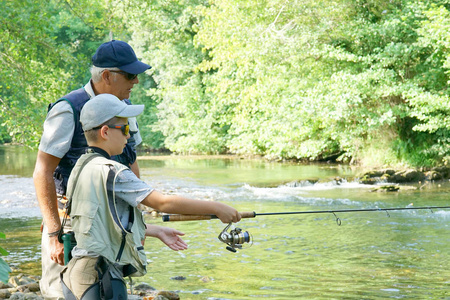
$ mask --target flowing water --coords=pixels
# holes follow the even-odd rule
[[[450,210],[418,210],[414,211],[364,212],[354,213],[258,216],[250,219],[244,219],[236,225],[251,234],[251,243],[245,243],[243,249],[235,253],[229,252],[217,237],[225,226],[218,220],[163,223],[160,219],[147,221],[176,228],[186,233],[184,237],[190,249],[179,252],[171,251],[158,240],[148,239],[145,246],[149,263],[147,276],[135,279],[136,283],[145,282],[158,289],[177,291],[182,299],[253,299],[258,298],[283,299],[450,299]],[[240,211],[271,212],[304,211],[421,206],[442,206],[448,204],[450,186],[448,182],[420,185],[418,189],[389,193],[371,192],[374,187],[356,183],[353,179],[360,170],[346,166],[324,165],[304,165],[229,158],[175,157],[147,156],[139,159],[142,179],[160,191],[179,194],[193,198],[221,201],[235,207]],[[18,272],[40,274],[39,231],[40,215],[31,178],[35,154],[22,148],[0,147],[0,231],[6,233],[8,239],[0,241],[0,245],[10,251],[10,255],[3,258]]]

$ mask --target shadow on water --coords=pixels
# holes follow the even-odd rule
[[[41,218],[0,218],[0,231],[6,234],[6,240],[0,240],[2,247],[8,251],[9,255],[3,258],[10,265],[13,270],[13,274],[24,273],[31,275],[40,275],[41,271],[40,260],[41,243],[40,242],[40,232]]]
[[[36,156],[37,152],[28,148],[17,146],[4,146],[0,145],[0,175],[14,175],[27,177],[31,177],[34,169],[34,165],[36,160]]]

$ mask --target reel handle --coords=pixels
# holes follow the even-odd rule
[[[163,222],[182,221],[206,220],[217,219],[219,218],[215,215],[179,215],[173,214],[175,215],[163,215],[162,218]],[[256,213],[254,212],[240,212],[241,218],[252,218],[256,217]]]

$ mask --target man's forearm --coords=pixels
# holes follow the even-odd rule
[[[58,210],[57,198],[56,193],[55,184],[52,177],[50,179],[43,176],[34,179],[36,194],[44,222],[48,229],[48,232],[51,233],[56,231],[60,229],[61,225]]]
[[[33,178],[37,197],[41,212],[49,233],[55,232],[60,229],[60,221],[58,212],[58,208],[55,184],[53,178],[53,173],[61,159],[41,151],[38,152],[35,169],[33,174]]]

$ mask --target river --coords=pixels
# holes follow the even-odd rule
[[[253,299],[257,298],[280,299],[450,299],[450,210],[418,210],[412,211],[368,212],[354,213],[261,216],[243,220],[236,225],[251,234],[251,243],[247,243],[236,253],[229,252],[217,238],[225,225],[218,220],[162,223],[159,219],[151,221],[156,224],[174,227],[186,233],[184,239],[190,245],[188,250],[174,253],[157,240],[147,240],[145,247],[149,263],[147,275],[134,281],[147,283],[157,289],[177,291],[182,299]],[[221,201],[235,207],[240,211],[254,211],[258,213],[304,211],[421,206],[442,206],[448,204],[450,184],[446,182],[417,185],[418,189],[391,193],[370,192],[374,187],[360,184],[351,179],[362,170],[341,165],[277,163],[228,157],[140,156],[141,178],[160,191],[179,194],[193,198]],[[18,272],[40,274],[40,239],[39,235],[40,215],[31,178],[35,160],[35,152],[19,147],[0,147],[0,231],[5,232],[7,240],[0,240],[0,245],[11,253],[3,258]]]

